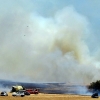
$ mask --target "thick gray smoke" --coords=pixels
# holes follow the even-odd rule
[[[55,12],[55,14],[49,17],[45,17],[41,15],[37,12],[28,12],[28,8],[27,10],[23,9],[20,6],[16,8],[18,9],[10,10],[12,11],[8,12],[5,10],[0,17],[0,79],[7,79],[16,81],[35,82],[55,82],[84,83],[86,84],[92,81],[96,80],[100,77],[99,70],[97,67],[98,62],[94,56],[91,57],[90,54],[88,46],[86,41],[89,36],[90,32],[89,23],[86,17],[79,14],[72,6],[66,7]]]

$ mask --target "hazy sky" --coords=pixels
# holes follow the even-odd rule
[[[99,41],[100,33],[100,27],[99,29],[100,23],[100,16],[99,12],[100,8],[100,0],[47,0],[49,1],[45,0],[33,0],[35,1],[31,0],[33,1],[33,5],[34,3],[35,2],[37,6],[36,5],[36,9],[40,14],[49,16],[53,14],[52,13],[54,14],[56,10],[61,9],[64,7],[69,6],[73,6],[77,12],[81,14],[86,17],[87,17],[88,20],[90,24],[90,28],[93,29],[90,31],[92,31],[94,35],[93,38],[91,35],[90,39],[91,43],[90,41],[90,45],[92,44],[91,48],[94,49],[95,47],[92,48],[93,45],[98,46],[99,46],[100,39]]]
[[[6,0],[0,0],[0,9],[1,13],[13,13],[20,12],[20,10],[22,10],[28,13],[32,13],[31,14],[35,12],[41,15],[41,16],[48,17],[54,16],[55,12],[67,6],[73,6],[78,13],[81,14],[87,18],[90,24],[91,31],[93,32],[90,37],[89,39],[89,43],[88,43],[89,45],[92,49],[92,51],[96,49],[97,48],[98,48],[100,40],[99,41],[100,34],[99,36],[100,27],[99,29],[100,23],[100,16],[99,12],[100,8],[100,0],[8,0],[10,1]],[[95,47],[91,47],[94,45],[95,45]]]
[[[0,0],[0,56],[0,68],[3,70],[0,70],[0,78],[7,79],[7,75],[12,81],[16,78],[17,81],[23,81],[20,77],[24,77],[23,80],[24,81],[28,80],[38,82],[64,82],[69,81],[73,82],[77,80],[79,82],[85,82],[87,83],[97,79],[100,77],[98,67],[100,64],[100,48],[99,44],[100,40],[100,33],[99,35],[100,27],[99,29],[100,23],[100,0]],[[72,71],[73,70],[76,72],[72,73]],[[68,77],[69,75],[70,73],[70,77]]]
[[[90,44],[88,45],[92,45],[91,47],[92,49],[97,48],[96,46],[99,46],[100,38],[99,40],[100,34],[100,27],[99,29],[100,23],[100,16],[99,12],[100,8],[100,0],[30,0],[33,1],[33,6],[35,2],[35,5],[36,3],[35,9],[41,14],[45,16],[45,15],[49,16],[53,16],[51,15],[54,14],[56,10],[61,9],[67,6],[73,6],[77,12],[81,14],[87,18],[90,24],[90,28],[93,29],[90,31],[92,31],[94,35],[90,37]],[[34,5],[33,8],[34,10]],[[94,44],[95,46],[93,46]]]

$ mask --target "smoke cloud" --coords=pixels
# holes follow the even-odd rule
[[[46,17],[42,15],[35,11],[33,13],[32,10],[27,9],[23,9],[20,5],[18,7],[18,4],[14,4],[15,8],[9,12],[3,9],[3,11],[4,11],[0,17],[0,79],[7,79],[16,81],[35,82],[56,82],[77,83],[84,83],[86,84],[92,81],[96,80],[100,77],[98,65],[99,65],[98,61],[96,57],[97,56],[91,56],[88,46],[87,41],[89,37],[90,34],[91,36],[88,19],[84,16],[80,14],[71,6],[66,7],[57,11],[50,16]]]

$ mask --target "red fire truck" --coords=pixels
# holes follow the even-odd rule
[[[38,94],[39,93],[38,89],[27,89],[25,90],[31,94]]]

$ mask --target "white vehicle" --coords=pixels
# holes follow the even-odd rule
[[[1,96],[8,96],[7,92],[4,91],[0,93]]]
[[[24,97],[25,96],[24,92],[20,91],[16,92],[14,92],[13,91],[12,96],[19,96]]]

